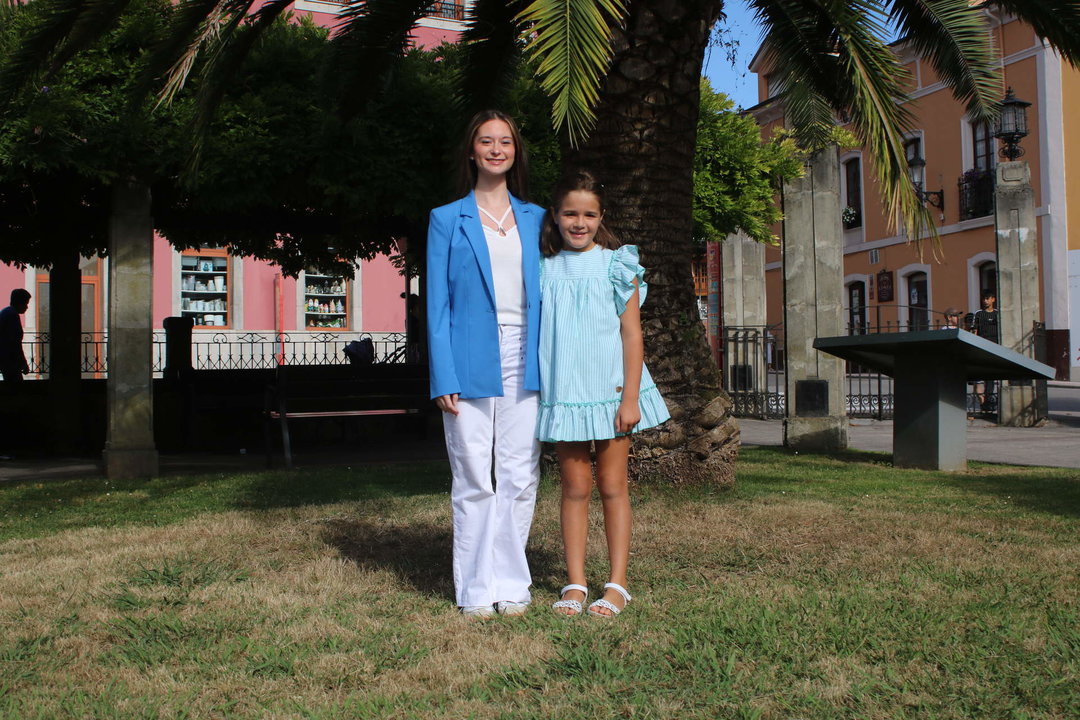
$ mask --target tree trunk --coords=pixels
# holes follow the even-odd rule
[[[159,466],[153,431],[152,363],[153,229],[150,187],[135,180],[118,179],[113,186],[109,235],[109,307],[107,399],[107,438],[104,456],[106,475],[109,479],[146,478],[157,476]]]
[[[731,412],[732,403],[720,384],[720,372],[711,356],[693,291],[691,267],[692,257],[693,164],[699,105],[699,82],[705,47],[723,5],[722,0],[631,0],[625,27],[615,31],[615,57],[601,94],[596,127],[585,146],[566,155],[566,166],[592,169],[604,183],[610,209],[605,219],[624,243],[639,245],[649,290],[642,314],[647,364],[671,411],[672,419],[658,429],[644,431],[634,442],[632,472],[635,478],[657,478],[676,483],[710,483],[732,486],[740,434]]]
[[[81,283],[80,256],[76,249],[57,251],[50,273],[49,290],[50,355],[49,392],[51,407],[51,448],[55,454],[70,454],[81,450],[80,442],[82,413],[81,408]]]

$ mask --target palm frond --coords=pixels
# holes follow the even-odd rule
[[[170,102],[186,82],[200,53],[218,34],[225,19],[230,13],[229,0],[183,0],[173,9],[168,27],[161,40],[148,54],[136,86],[136,97],[142,96],[163,82],[158,104]],[[249,4],[245,2],[244,13]]]
[[[955,97],[967,105],[968,112],[975,119],[992,120],[996,114],[1002,92],[1001,79],[991,38],[988,20],[982,13],[972,10],[968,0],[892,0],[890,14],[905,39],[919,56],[930,61],[939,76],[952,90]]]
[[[1032,27],[1037,35],[1043,38],[1056,50],[1074,66],[1080,66],[1080,4],[1075,0],[991,0],[987,5],[1008,12]]]
[[[195,150],[192,162],[197,162],[210,124],[231,80],[245,61],[259,37],[278,17],[290,7],[294,0],[270,0],[251,15],[237,13],[229,20],[223,32],[214,39],[196,98],[197,104],[194,122],[195,138]]]
[[[462,100],[466,114],[497,105],[496,101],[511,85],[521,53],[520,30],[516,17],[525,9],[525,0],[477,0],[472,6],[466,30],[462,38],[464,49],[460,82]]]
[[[411,37],[410,31],[431,5],[431,0],[354,0],[345,11],[331,41],[334,48],[334,60],[338,76],[341,113],[346,117],[356,113],[366,101],[377,95],[384,86],[387,73],[403,56]]]
[[[566,128],[571,145],[575,146],[586,137],[595,120],[594,108],[598,99],[601,79],[612,58],[611,25],[621,20],[626,10],[622,0],[534,0],[519,16],[520,20],[531,25],[529,31],[532,35],[526,49],[527,53],[537,60],[540,85],[553,100],[553,120],[557,128]]]
[[[886,35],[885,18],[876,3],[869,0],[842,2],[805,3],[797,0],[752,0],[752,4],[767,33],[765,44],[767,56],[797,137],[803,146],[813,150],[831,136],[837,114],[847,116],[881,184],[881,194],[889,217],[902,223],[913,240],[935,232],[930,215],[916,195],[908,177],[902,138],[910,123],[910,115],[903,103],[907,96],[903,90],[908,75],[883,39]]]

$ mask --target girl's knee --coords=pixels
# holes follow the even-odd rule
[[[599,486],[598,491],[601,501],[605,503],[628,501],[629,494],[625,484],[622,488],[614,487],[607,487]]]
[[[578,502],[585,501],[587,502],[590,496],[592,487],[591,478],[587,481],[577,480],[569,480],[565,478],[561,482],[561,495],[564,500],[576,501]]]
[[[616,500],[627,498],[629,494],[627,477],[625,473],[617,473],[607,474],[601,473],[597,479],[597,488],[600,498],[605,501]]]

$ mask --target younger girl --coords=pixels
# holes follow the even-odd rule
[[[636,247],[622,246],[604,225],[603,186],[584,171],[564,180],[556,190],[542,229],[540,370],[541,390],[537,438],[556,443],[562,485],[561,520],[569,582],[553,608],[564,615],[579,615],[588,594],[585,571],[589,500],[593,484],[590,442],[595,443],[598,487],[603,507],[611,573],[600,598],[588,606],[588,614],[614,618],[632,598],[625,588],[631,530],[627,474],[630,433],[660,424],[670,415],[644,364],[639,308],[647,293]]]

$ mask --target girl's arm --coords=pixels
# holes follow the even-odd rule
[[[625,309],[620,318],[620,333],[622,341],[624,373],[622,397],[615,419],[615,430],[619,433],[628,433],[642,419],[638,402],[644,354],[642,333],[640,319],[639,292],[636,288],[628,301]],[[636,277],[633,281],[636,287],[638,283]]]

